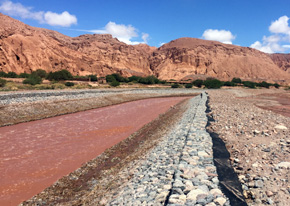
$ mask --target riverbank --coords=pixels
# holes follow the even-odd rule
[[[274,205],[285,206],[289,205],[290,199],[290,189],[289,185],[290,179],[289,173],[290,165],[290,127],[290,118],[287,116],[289,109],[284,113],[285,116],[281,115],[281,111],[275,113],[275,110],[271,111],[273,105],[280,107],[279,101],[276,99],[277,95],[285,98],[289,95],[287,92],[279,90],[234,90],[229,90],[209,91],[210,100],[209,104],[212,110],[212,115],[215,120],[211,125],[210,129],[219,135],[226,143],[227,148],[231,155],[231,162],[235,169],[243,186],[243,191],[249,205],[263,205],[267,204]],[[264,109],[259,108],[262,103]]]

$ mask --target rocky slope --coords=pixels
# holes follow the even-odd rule
[[[97,74],[99,76],[104,76],[111,73],[118,72],[125,76],[138,75],[144,76],[149,75],[155,75],[162,79],[174,79],[178,80],[183,79],[206,77],[215,77],[225,80],[229,80],[235,77],[252,80],[277,80],[290,81],[289,66],[289,55],[281,56],[280,54],[274,55],[269,55],[251,48],[237,46],[225,44],[219,42],[190,38],[181,38],[170,42],[157,49],[144,44],[130,46],[107,34],[101,35],[83,35],[72,38],[51,30],[32,27],[10,17],[4,15],[0,13],[0,71],[8,72],[13,71],[17,73],[28,72],[41,68],[47,71],[54,71],[62,69],[67,69],[75,75]]]
[[[279,67],[283,69],[283,70],[288,72],[289,74],[290,72],[290,54],[271,54],[270,56],[275,64]]]
[[[162,46],[153,54],[152,63],[152,69],[160,78],[175,79],[185,79],[203,75],[205,77],[210,76],[225,80],[235,77],[239,77],[243,79],[256,80],[276,80],[289,79],[289,74],[287,74],[275,64],[267,54],[251,48],[243,47],[232,45],[224,44],[214,41],[210,41],[192,38],[180,38]]]
[[[119,72],[125,75],[150,75],[152,73],[148,59],[149,52],[143,49],[139,49],[121,42],[109,35],[84,35],[73,38],[63,35],[57,32],[33,27],[26,25],[21,22],[4,15],[0,13],[0,70],[7,72],[12,71],[19,73],[26,71],[27,72],[41,68],[49,71],[53,71],[63,69],[67,69],[75,75],[84,75],[93,73],[102,76],[115,72]]]

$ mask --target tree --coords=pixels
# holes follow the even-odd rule
[[[16,78],[19,76],[14,72],[8,72],[6,76],[8,78]]]
[[[71,87],[75,85],[73,82],[67,82],[66,81],[65,86]]]
[[[28,78],[30,75],[28,73],[24,72],[25,73],[20,73],[19,76],[19,78]]]
[[[223,86],[223,82],[219,81],[221,80],[215,79],[207,79],[209,80],[205,80],[203,84],[204,84],[206,88],[211,89],[217,89]]]
[[[8,74],[2,71],[0,71],[0,77],[6,77],[7,75]]]
[[[181,86],[177,83],[175,83],[171,85],[171,88],[179,88]]]
[[[192,88],[194,86],[191,84],[187,84],[186,83],[185,88]]]
[[[106,77],[106,81],[109,82],[117,81],[113,75],[107,75]]]
[[[120,82],[119,82],[115,80],[116,81],[112,81],[110,84],[110,86],[116,87],[120,85]]]
[[[243,81],[239,78],[233,78],[232,81],[234,83],[241,84],[242,82]]]
[[[236,83],[234,82],[227,81],[222,84],[225,86],[229,86],[233,87],[236,86]]]
[[[50,72],[47,76],[47,79],[51,81],[53,80],[57,81],[66,80],[74,79],[73,78],[72,74],[68,71],[64,69],[59,71],[54,72]]]
[[[245,87],[252,88],[256,88],[256,83],[255,82],[247,81],[243,81],[242,83]]]
[[[90,75],[88,76],[90,79],[90,81],[94,82],[98,81],[98,79],[96,75]]]
[[[41,84],[42,82],[42,78],[36,75],[30,75],[29,77],[24,80],[23,79],[23,84],[28,84],[32,85]]]
[[[262,81],[262,82],[255,84],[259,87],[269,88],[271,85],[272,84],[265,82],[267,81]]]
[[[37,69],[37,70],[32,72],[32,74],[38,76],[42,78],[45,78],[47,76],[47,72],[45,70],[41,69]]]
[[[194,81],[193,80],[192,84],[197,87],[200,88],[202,87],[204,81],[199,79],[198,79]]]

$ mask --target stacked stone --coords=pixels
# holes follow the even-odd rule
[[[124,186],[120,190],[119,194],[107,205],[201,205],[205,205],[209,206],[220,205],[229,205],[229,202],[217,185],[219,182],[217,176],[216,169],[213,162],[212,141],[210,136],[206,131],[207,118],[205,112],[206,108],[205,104],[207,99],[206,93],[191,99],[189,103],[189,107],[179,122],[165,138],[146,156],[142,166],[138,168],[133,178]]]

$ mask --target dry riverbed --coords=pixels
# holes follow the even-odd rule
[[[213,117],[216,121],[212,123],[211,130],[215,131],[226,143],[228,149],[231,154],[231,160],[236,172],[242,184],[245,196],[249,205],[271,205],[288,206],[290,201],[290,119],[288,116],[290,109],[288,104],[288,108],[285,99],[289,98],[289,92],[281,90],[264,90],[236,89],[234,90],[223,90],[209,91],[210,101],[210,105]],[[285,112],[282,112],[276,109],[282,106]]]

